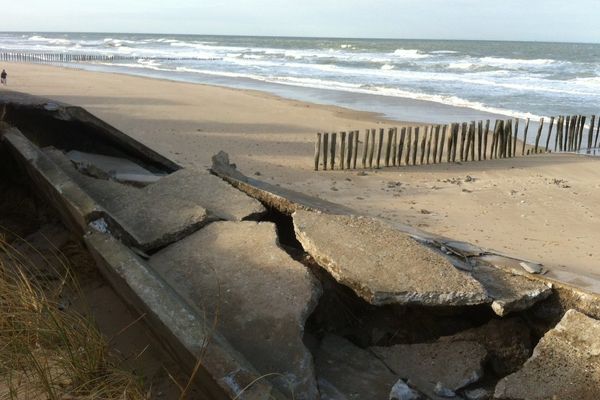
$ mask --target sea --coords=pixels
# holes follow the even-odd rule
[[[129,60],[115,61],[61,63],[65,66],[198,83],[214,84],[237,88],[262,90],[284,97],[380,113],[386,117],[400,120],[444,123],[488,117],[527,118],[536,121],[543,117],[571,114],[591,115],[600,112],[600,44],[484,41],[325,38],[89,33],[20,33],[0,33],[0,51],[132,56]]]

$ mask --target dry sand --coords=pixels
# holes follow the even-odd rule
[[[315,132],[397,126],[397,122],[385,120],[374,114],[283,99],[260,92],[240,90],[38,65],[7,64],[10,89],[48,97],[84,107],[104,120],[184,166],[209,167],[211,156],[220,150],[226,151],[242,172],[264,180],[349,206],[361,213],[411,225],[432,233],[470,242],[505,253],[540,262],[549,266],[600,277],[600,231],[597,226],[600,217],[596,209],[600,203],[600,159],[566,154],[551,154],[504,160],[447,165],[394,168],[370,171],[363,177],[356,171],[312,172]],[[465,182],[468,175],[474,180]]]

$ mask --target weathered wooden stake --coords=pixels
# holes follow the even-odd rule
[[[440,163],[442,162],[442,158],[444,151],[444,146],[446,138],[447,131],[448,125],[443,125],[442,128],[442,134],[440,140],[440,146],[438,154],[438,163]]]
[[[419,127],[415,127],[414,130],[414,137],[412,149],[412,166],[416,165],[417,150],[418,146],[420,129]]]
[[[541,133],[543,128],[544,122],[544,118],[542,117],[539,124],[538,131],[536,136],[534,150],[534,154],[538,154],[539,141],[541,136]]]
[[[567,114],[566,119],[564,126],[564,135],[563,139],[564,143],[564,151],[570,151],[570,131],[571,117]]]
[[[369,148],[370,140],[369,129],[366,129],[365,134],[365,140],[363,148],[362,161],[362,167],[364,170],[367,166],[367,156]]]
[[[422,137],[420,147],[420,165],[423,165],[424,163],[425,152],[426,146],[426,142],[428,134],[428,127],[424,126],[423,125],[422,130],[423,135]]]
[[[333,170],[335,169],[336,149],[337,149],[336,142],[336,138],[337,134],[332,132],[331,137],[331,144],[330,148],[331,152],[330,157],[330,169]]]
[[[323,138],[323,169],[326,170],[327,170],[328,162],[327,164],[328,154],[328,141],[329,135],[328,133],[324,133]]]
[[[376,144],[375,139],[376,129],[371,129],[370,133],[371,137],[371,144],[369,156],[369,168],[372,168],[373,166],[373,160],[375,152],[375,146]]]
[[[388,131],[386,147],[385,154],[385,166],[388,167],[390,166],[391,146],[391,145],[393,130],[392,128],[389,128]]]
[[[546,141],[545,152],[548,152],[549,148],[550,141],[555,118],[553,115],[550,120],[550,122],[548,132],[548,136]]]
[[[559,116],[556,128],[556,137],[555,152],[558,150],[562,151],[563,149],[562,144],[563,138],[562,129],[564,121],[563,116]]]
[[[458,152],[459,137],[459,133],[461,125],[459,123],[455,123],[457,124],[454,124],[454,128],[452,134],[452,155],[451,159],[453,163],[456,161],[456,156]]]
[[[592,149],[593,140],[593,136],[595,124],[595,115],[593,115],[591,116],[590,127],[588,131],[588,151],[591,147]]]
[[[412,132],[413,128],[408,126],[407,131],[406,151],[405,161],[405,165],[407,166],[409,165],[410,155],[412,143]]]
[[[581,116],[580,121],[579,131],[578,138],[577,147],[577,151],[580,151],[581,149],[581,145],[583,137],[583,133],[587,117],[585,116]]]
[[[428,131],[426,155],[426,163],[430,165],[431,145],[432,139],[434,135],[434,126],[429,126]]]
[[[392,154],[391,153],[392,160],[392,164],[394,167],[398,165],[397,162],[397,128],[392,128],[393,133],[392,138],[391,148]]]
[[[404,149],[404,147],[406,132],[407,128],[406,127],[402,127],[400,133],[400,135],[398,147],[398,153],[397,157],[398,161],[398,166],[400,166],[402,162],[402,158]]]
[[[318,172],[319,166],[319,162],[321,147],[321,133],[317,133],[317,138],[315,146],[314,161],[314,170]]]
[[[383,147],[384,133],[384,129],[382,128],[380,128],[378,144],[377,153],[377,169],[381,168],[380,167],[380,161]]]
[[[434,164],[438,163],[438,153],[439,147],[438,147],[440,132],[441,127],[442,126],[438,125],[435,128],[434,140],[433,155],[433,162]]]
[[[341,138],[340,143],[340,160],[339,164],[340,170],[344,170],[345,168],[346,147],[345,149],[346,141],[346,132],[341,132],[340,134]]]
[[[598,137],[600,133],[600,115],[599,118],[598,124],[596,129],[596,133],[594,143],[594,147],[597,147],[598,141]]]
[[[348,149],[346,159],[346,168],[351,170],[352,166],[352,157],[353,153],[354,137],[354,131],[349,131],[348,134]]]
[[[522,146],[522,155],[525,155],[525,150],[527,141],[527,137],[529,125],[530,120],[531,119],[527,118],[525,127],[524,132],[524,136]]]
[[[513,147],[512,151],[513,157],[516,157],[517,153],[518,130],[519,126],[519,120],[517,117],[514,121],[514,128],[513,143]]]
[[[498,138],[499,120],[495,120],[491,148],[490,155],[490,159],[497,158],[497,146]]]
[[[477,124],[477,160],[480,161],[482,160],[482,149],[483,129],[483,121],[479,120]]]
[[[466,137],[468,133],[467,123],[462,123],[462,126],[460,138],[460,161],[463,162],[465,161],[465,145]]]
[[[486,154],[488,150],[487,149],[488,139],[490,122],[489,118],[486,122],[485,127],[483,131],[483,160],[486,160]]]
[[[358,155],[359,135],[359,130],[356,130],[354,136],[354,142],[353,161],[353,169],[356,169],[357,159]]]
[[[505,124],[504,129],[506,145],[505,150],[505,156],[509,158],[513,157],[512,156],[512,121],[513,120],[509,119],[505,121]]]

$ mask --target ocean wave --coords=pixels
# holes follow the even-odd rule
[[[392,53],[394,56],[398,56],[402,58],[415,58],[413,59],[426,58],[430,56],[427,54],[423,54],[420,50],[412,49],[397,49]]]
[[[491,65],[500,66],[541,66],[554,64],[558,61],[551,59],[520,59],[514,58],[488,57],[484,57],[479,60],[484,63]]]
[[[385,64],[379,69],[384,70],[391,70],[395,68],[394,66],[395,65]]]
[[[435,51],[431,51],[430,54],[457,54],[458,52],[459,51],[449,50],[437,50]]]

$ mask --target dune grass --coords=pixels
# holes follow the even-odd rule
[[[109,351],[108,341],[97,329],[91,318],[65,309],[62,302],[65,292],[78,293],[78,287],[69,270],[67,261],[57,256],[59,268],[54,267],[51,274],[42,274],[29,262],[28,257],[10,244],[0,236],[0,399],[47,399],[51,400],[82,399],[145,399],[149,397],[140,378],[120,366],[120,360]]]

